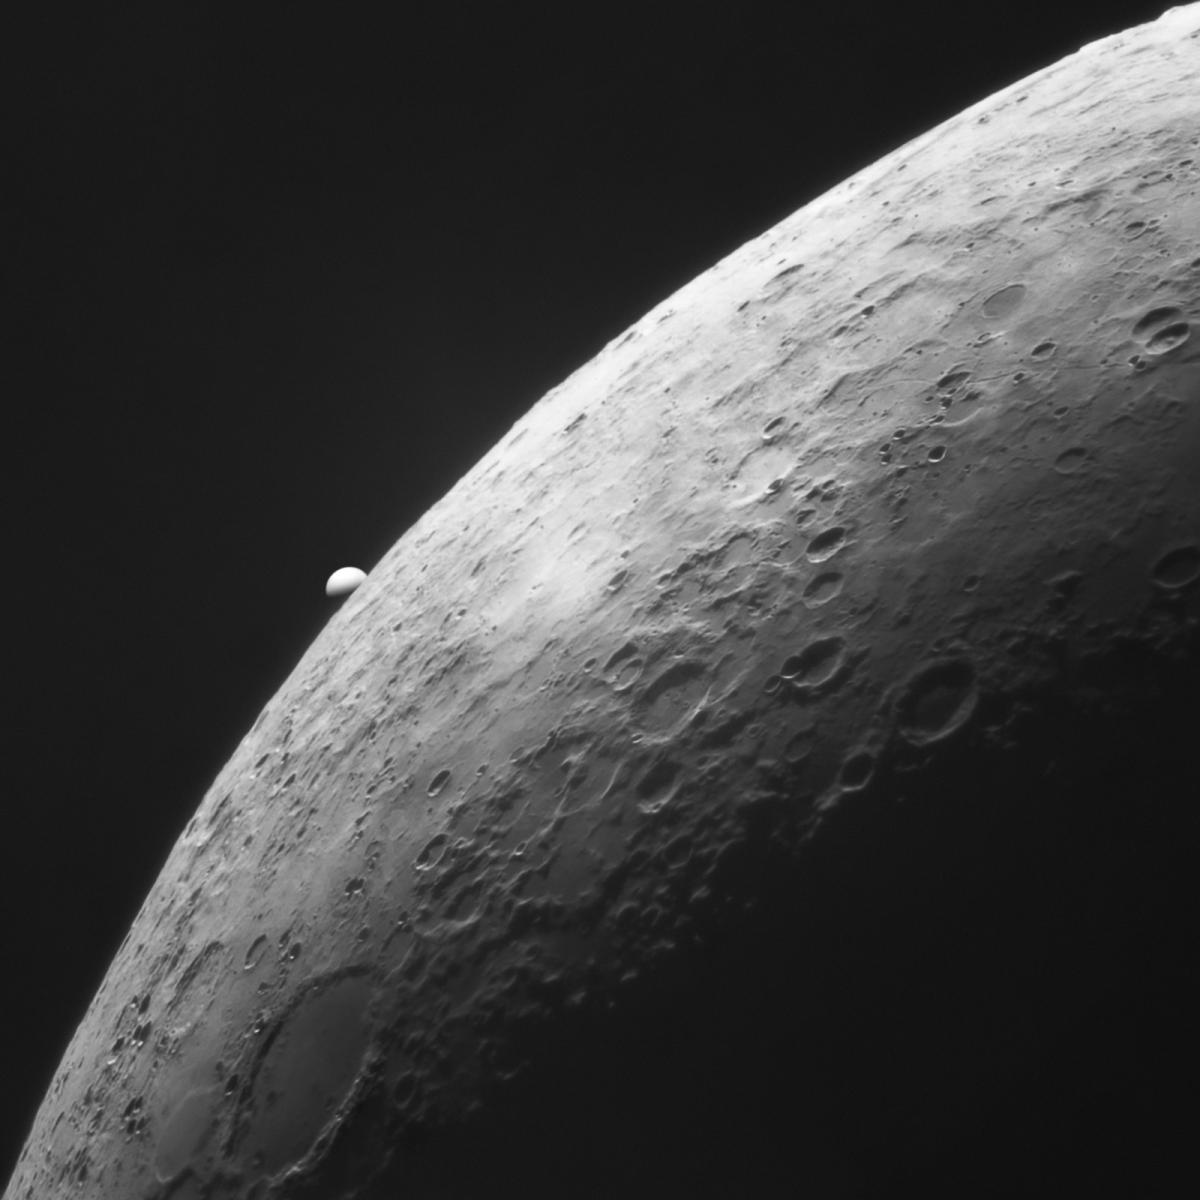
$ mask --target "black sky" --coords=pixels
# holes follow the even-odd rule
[[[5,1088],[0,1089],[0,1182],[5,1179],[61,1054],[164,859],[218,769],[333,610],[322,583],[337,565],[371,565],[546,391],[693,275],[844,178],[955,112],[1094,39],[1158,16],[1166,3],[989,5],[987,21],[968,6],[835,4],[675,6],[221,5],[160,3],[41,7],[4,31],[3,275],[9,294],[4,356],[10,620],[3,860]]]

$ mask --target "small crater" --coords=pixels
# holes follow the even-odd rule
[[[664,805],[673,793],[673,787],[681,769],[679,763],[665,759],[654,764],[639,781],[636,789],[643,811],[656,811]]]
[[[127,1134],[133,1136],[139,1135],[145,1127],[146,1118],[143,1112],[144,1102],[142,1096],[136,1096],[128,1102],[123,1112],[122,1117],[124,1129]]]
[[[1178,322],[1159,330],[1148,342],[1146,346],[1147,352],[1156,355],[1167,353],[1181,345],[1190,338],[1190,325],[1185,322]]]
[[[816,607],[824,604],[835,598],[842,591],[844,579],[842,574],[832,571],[820,573],[806,585],[803,594],[803,602],[810,607]]]
[[[783,754],[786,761],[792,764],[803,762],[810,756],[815,746],[816,734],[815,728],[800,729],[792,735],[784,748]]]
[[[610,593],[614,593],[620,590],[628,578],[629,573],[627,569],[621,569],[614,574],[608,582],[607,589]]]
[[[842,788],[848,790],[859,790],[863,788],[870,782],[875,770],[875,756],[865,751],[859,751],[848,757],[843,764],[839,777],[839,782]]]
[[[773,442],[782,432],[786,420],[781,416],[777,416],[769,421],[765,426],[762,431],[761,437],[763,442],[769,444]]]
[[[1043,361],[1053,356],[1057,349],[1057,343],[1050,341],[1045,341],[1034,346],[1030,353],[1031,358],[1038,361]]]
[[[268,946],[268,938],[264,935],[260,935],[253,942],[247,950],[244,958],[243,969],[247,971],[252,971],[259,965]]]
[[[673,663],[648,685],[638,699],[638,707],[642,710],[642,725],[653,730],[661,730],[673,726],[690,713],[704,688],[705,667],[700,662],[686,660]]]
[[[440,862],[446,851],[449,841],[448,834],[440,833],[431,838],[417,855],[414,865],[417,870],[427,870],[433,868]]]
[[[918,670],[909,680],[898,703],[899,727],[901,735],[913,745],[923,746],[944,740],[966,724],[973,713],[978,700],[978,689],[974,669],[966,659],[947,659],[934,662]]]
[[[1150,310],[1134,325],[1131,332],[1133,339],[1143,346],[1149,354],[1159,355],[1167,353],[1186,342],[1190,336],[1190,325],[1177,307],[1161,307]]]
[[[1200,548],[1194,543],[1173,548],[1162,555],[1153,566],[1152,573],[1153,582],[1162,589],[1173,590],[1185,588],[1200,579]]]
[[[347,881],[344,888],[344,894],[348,897],[352,897],[360,894],[364,891],[365,882],[362,877],[356,877]]]
[[[845,544],[846,530],[843,526],[834,526],[816,535],[810,542],[806,551],[806,556],[810,562],[821,562],[830,558],[841,550]]]
[[[927,458],[929,462],[934,463],[940,462],[944,459],[946,452],[946,447],[943,445],[936,445],[928,451]]]
[[[753,561],[755,556],[755,540],[752,534],[746,533],[735,535],[723,548],[720,555],[720,563],[723,568],[729,569],[747,565]]]
[[[1142,220],[1135,220],[1130,222],[1124,227],[1123,232],[1124,236],[1129,240],[1135,239],[1145,233],[1147,228],[1147,223]]]
[[[1083,574],[1077,570],[1070,570],[1058,574],[1049,581],[1054,593],[1051,602],[1053,608],[1060,610],[1074,598],[1083,580]]]
[[[838,635],[815,640],[797,654],[789,657],[782,666],[779,672],[783,679],[798,688],[807,689],[817,688],[827,684],[837,676],[844,662],[845,640]]]
[[[645,798],[670,785],[678,775],[679,765],[669,760],[663,760],[652,767],[640,780],[637,787],[639,796]]]
[[[775,283],[788,277],[802,270],[804,265],[803,263],[797,263],[789,266],[778,272],[771,278],[770,283]]]
[[[430,797],[435,797],[441,793],[448,783],[451,777],[451,772],[447,769],[442,769],[435,774],[428,785],[427,794]]]
[[[611,655],[604,668],[604,676],[615,692],[621,693],[629,690],[640,676],[644,666],[643,660],[637,656],[637,645],[629,641]]]
[[[1027,286],[1017,283],[1006,286],[991,294],[982,304],[982,312],[986,317],[997,319],[1006,317],[1015,311],[1023,302],[1027,293]]]
[[[691,837],[685,834],[678,834],[673,838],[662,848],[659,857],[663,865],[670,871],[678,871],[685,867],[692,857],[693,849]]]
[[[841,484],[835,479],[830,478],[816,484],[810,489],[805,498],[811,501],[829,503],[835,501],[841,490]]]
[[[1061,474],[1068,475],[1076,472],[1087,462],[1088,452],[1082,447],[1071,447],[1059,454],[1054,463],[1054,470]]]
[[[956,370],[948,373],[939,378],[936,385],[939,390],[947,392],[954,391],[971,378],[971,372],[962,370]]]

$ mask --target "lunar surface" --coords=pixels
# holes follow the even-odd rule
[[[673,294],[547,395],[353,589],[254,723],[181,834],[70,1044],[33,1124],[5,1200],[348,1200],[352,1197],[887,1196],[936,1179],[968,1195],[1162,1194],[1193,1136],[1194,1107],[1164,1098],[1194,1084],[1194,972],[1200,553],[1200,4],[1091,45],[970,108],[822,195]]]

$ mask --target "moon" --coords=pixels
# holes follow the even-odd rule
[[[552,390],[363,577],[259,715],[182,832],[62,1059],[4,1198],[79,1195],[105,1200],[531,1196],[875,1195],[936,1178],[972,1192],[1115,1185],[1140,1194],[1183,1164],[1191,1126],[1164,1097],[1197,1066],[1183,1038],[1194,998],[1197,670],[1200,659],[1200,4],[1084,48],[973,106],[823,194],[677,291]]]

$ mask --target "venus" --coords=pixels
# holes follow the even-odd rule
[[[4,1197],[187,1200],[679,1196],[900,1196],[936,1180],[958,1194],[1159,1194],[1189,1162],[1194,1114],[1180,1100],[1200,1063],[1187,1031],[1199,992],[1194,970],[1200,555],[1200,273],[1200,4],[1096,43],[997,93],[861,171],[699,275],[548,393],[371,571],[337,570],[326,592],[348,595],[219,773],[172,851],[65,1054]]]
[[[328,579],[325,586],[326,596],[343,596],[349,594],[359,587],[366,577],[366,573],[356,567],[347,566],[335,570]]]

